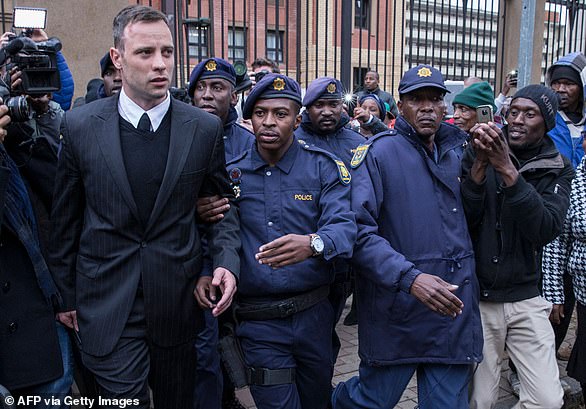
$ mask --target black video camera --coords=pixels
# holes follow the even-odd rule
[[[8,59],[4,81],[0,85],[0,96],[9,109],[9,115],[14,122],[24,122],[31,118],[32,111],[26,99],[26,95],[34,96],[40,96],[61,90],[61,84],[56,55],[62,48],[60,40],[54,37],[42,42],[35,43],[30,37],[35,29],[44,29],[46,24],[46,9],[23,7],[15,7],[13,14],[14,28],[23,28],[22,33],[18,36],[11,36],[7,45],[0,50],[0,65],[4,65]],[[13,90],[11,84],[11,69],[15,66],[21,73],[21,84]]]
[[[12,37],[9,43],[5,48],[7,52],[11,49],[10,45],[14,42],[22,42],[23,46],[15,53],[6,55],[10,62],[7,66],[7,73],[5,82],[10,86],[10,71],[13,67],[17,67],[21,74],[22,83],[13,91],[18,94],[26,94],[34,96],[42,95],[60,90],[61,84],[56,55],[61,49],[62,45],[59,39],[54,36],[46,41],[36,43],[31,39],[22,34],[17,37]]]
[[[264,69],[255,73],[255,79],[256,83],[257,83],[262,80],[263,77],[270,73],[270,71]]]
[[[25,95],[38,96],[57,91],[61,88],[61,83],[55,53],[61,49],[61,42],[56,38],[51,38],[47,41],[36,43],[28,37],[22,35],[12,37],[7,45],[0,50],[0,66],[9,60],[3,83],[0,87],[0,96],[9,110],[9,115],[14,122],[24,122],[31,118],[32,112]],[[16,66],[21,73],[22,83],[13,90],[11,86],[11,69]]]
[[[62,45],[59,39],[55,37],[50,38],[46,41],[36,43],[30,38],[35,29],[44,29],[46,25],[47,10],[43,8],[25,7],[15,7],[13,11],[13,27],[23,29],[20,35],[11,38],[9,43],[4,50],[8,51],[6,57],[10,57],[10,63],[7,67],[7,71],[16,66],[21,72],[22,84],[14,92],[18,94],[42,95],[60,90],[61,86],[56,54],[61,50]],[[19,45],[21,41],[23,46],[11,46],[15,42]],[[0,57],[0,64],[4,63]]]

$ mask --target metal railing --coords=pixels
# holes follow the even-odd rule
[[[554,0],[546,3],[546,12],[543,49],[542,72],[544,74],[547,67],[566,54],[579,51],[584,53],[586,50],[586,0]]]
[[[129,0],[129,4],[145,4],[159,9],[171,17],[176,48],[177,85],[185,84],[193,67],[200,59],[210,56],[222,57],[232,61],[241,60],[249,63],[257,57],[267,57],[277,61],[283,73],[293,77],[304,87],[317,76],[328,75],[342,79],[345,85],[353,90],[360,87],[366,71],[375,69],[380,75],[380,86],[394,93],[404,70],[421,63],[429,63],[439,68],[448,80],[461,80],[469,76],[478,76],[494,84],[500,81],[506,73],[498,72],[499,62],[503,60],[505,47],[519,47],[504,43],[504,36],[500,36],[502,22],[507,13],[507,2],[502,0],[331,0]],[[543,46],[542,72],[560,57],[570,52],[586,50],[586,0],[553,0],[545,2],[544,31]],[[3,30],[10,30],[12,1],[0,0]]]
[[[202,58],[217,56],[232,60],[241,59],[249,63],[257,57],[268,57],[278,61],[282,72],[295,78],[304,87],[317,76],[329,75],[341,78],[349,73],[346,85],[354,89],[359,88],[367,70],[373,69],[379,72],[381,88],[395,90],[402,74],[407,68],[422,63],[429,63],[440,69],[449,80],[460,80],[470,76],[478,76],[495,83],[497,62],[500,57],[497,39],[501,17],[498,0],[451,2],[424,0],[263,0],[175,0],[173,7],[174,23],[178,56],[178,82],[184,83],[194,65]],[[342,26],[343,15],[351,15],[350,37],[341,35],[348,26]],[[341,65],[342,52],[350,52],[350,67]],[[138,0],[137,3],[161,6],[163,2]]]

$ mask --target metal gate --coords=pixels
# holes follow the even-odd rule
[[[349,70],[352,90],[359,89],[366,71],[373,69],[380,73],[382,89],[395,90],[403,72],[409,67],[422,63],[429,63],[439,68],[448,79],[458,80],[473,75],[493,80],[498,56],[496,40],[499,18],[497,0],[450,2],[418,0],[175,0],[172,14],[169,5],[161,1],[138,1],[138,3],[167,8],[166,12],[174,16],[176,42],[178,51],[178,79],[181,84],[185,82],[192,67],[202,58],[217,56],[233,61],[242,60],[249,63],[257,57],[267,57],[279,63],[282,72],[295,78],[304,87],[317,76],[328,75],[342,78],[344,69]],[[350,68],[341,64],[342,52],[350,50]],[[350,16],[350,27],[343,25],[343,16]],[[350,30],[350,36],[343,37],[343,30]]]
[[[506,74],[496,70],[508,44],[498,44],[501,27],[510,0],[197,0],[129,0],[129,4],[145,4],[159,9],[171,17],[176,48],[177,82],[180,86],[187,82],[190,71],[200,59],[210,56],[222,57],[234,62],[240,60],[249,64],[257,57],[267,57],[277,62],[282,72],[296,79],[304,87],[317,76],[328,75],[340,78],[351,92],[360,88],[366,71],[375,69],[380,75],[380,86],[394,93],[404,70],[421,63],[429,63],[440,69],[448,80],[461,80],[469,76],[477,76],[495,83]],[[542,72],[560,57],[570,52],[586,50],[585,16],[586,0],[553,0],[545,3],[545,10],[543,43],[535,47],[543,47]],[[11,7],[19,1],[1,0],[3,31],[10,29]]]

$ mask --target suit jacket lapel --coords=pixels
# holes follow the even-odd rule
[[[101,111],[91,117],[92,123],[90,129],[94,129],[94,133],[95,137],[114,180],[120,191],[126,203],[137,220],[140,220],[138,210],[131,190],[126,171],[121,148],[119,124],[119,116],[117,107],[118,103],[118,98],[111,98],[110,103]]]
[[[187,159],[190,149],[195,137],[195,131],[197,127],[197,120],[175,100],[171,97],[171,119],[170,140],[169,149],[165,172],[163,178],[154,206],[147,224],[145,234],[147,234],[154,224],[160,215],[176,184]]]

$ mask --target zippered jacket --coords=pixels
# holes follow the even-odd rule
[[[568,159],[561,155],[550,138],[545,135],[541,148],[533,158],[521,162],[512,155],[512,159],[520,173],[515,185],[507,187],[503,185],[501,177],[489,163],[487,168],[485,181],[478,186],[470,177],[470,172],[475,156],[474,151],[471,146],[465,152],[462,163],[463,169],[462,196],[476,257],[476,272],[480,285],[480,301],[513,302],[531,298],[540,294],[539,285],[541,277],[540,261],[543,246],[555,239],[561,231],[569,203],[570,189],[574,171]],[[502,130],[506,134],[506,127]]]

